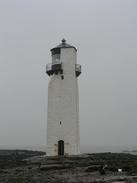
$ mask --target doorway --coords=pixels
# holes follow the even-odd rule
[[[63,140],[59,140],[58,143],[58,156],[63,156],[64,154],[64,141]]]

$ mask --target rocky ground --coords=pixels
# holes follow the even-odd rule
[[[88,154],[84,154],[79,156],[63,157],[57,158],[59,157],[46,157],[43,152],[16,150],[8,151],[10,150],[4,150],[0,152],[0,183],[98,183],[119,183],[117,182],[126,183],[137,183],[137,156],[123,153],[108,153]],[[122,172],[118,172],[118,169],[122,169]]]

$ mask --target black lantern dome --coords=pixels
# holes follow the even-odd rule
[[[61,45],[60,43],[59,45],[55,47],[50,50],[52,54],[52,55],[57,54],[61,53],[60,52],[60,48],[74,48],[77,52],[77,50],[74,46],[67,44],[65,39],[62,39]]]

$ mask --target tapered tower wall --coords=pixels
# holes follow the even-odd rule
[[[60,61],[62,64],[63,74],[53,74],[50,79],[48,87],[48,103],[47,124],[47,155],[51,156],[55,156],[58,155],[58,143],[60,140],[64,141],[64,155],[74,155],[79,154],[79,145],[80,141],[79,136],[79,121],[78,90],[78,86],[76,74],[75,69],[76,71],[75,65],[76,67],[76,49],[72,48],[61,48],[60,53]]]

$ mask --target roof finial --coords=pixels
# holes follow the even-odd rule
[[[63,37],[62,42],[62,44],[66,44],[66,41]]]

